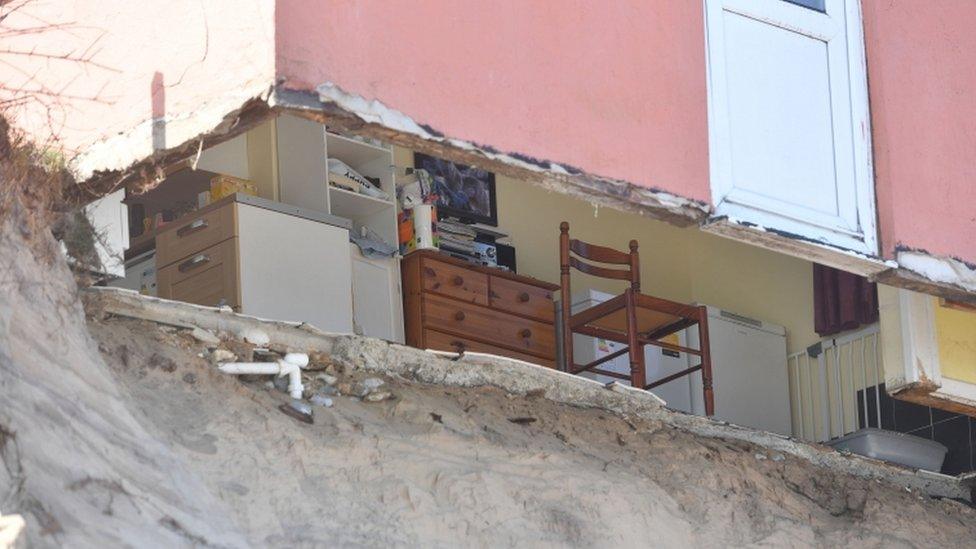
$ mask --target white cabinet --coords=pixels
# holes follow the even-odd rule
[[[275,120],[275,137],[280,201],[287,204],[329,213],[352,221],[352,234],[383,240],[395,250],[398,244],[396,195],[392,149],[329,132],[323,124],[286,114]],[[351,270],[347,290],[353,305],[353,322],[357,331],[364,335],[399,342],[404,340],[399,257],[365,258],[354,244],[343,248]],[[371,196],[329,185],[328,158],[338,159],[362,176],[376,180],[387,197]]]
[[[708,316],[715,408],[714,417],[740,425],[786,435],[792,434],[785,328],[709,306]],[[689,385],[693,399],[692,412],[699,415],[704,413],[701,374],[684,378]],[[687,329],[687,338],[690,347],[697,348],[699,344],[697,329]]]
[[[352,333],[351,262],[348,253],[348,230],[337,226],[240,203],[237,211],[241,312],[268,319],[303,321],[327,332]]]
[[[400,343],[404,341],[401,287],[398,262],[387,258],[375,259],[364,257],[357,245],[349,244],[352,266],[352,292],[353,314],[356,331],[364,335]]]
[[[728,217],[798,237],[872,255],[877,255],[874,191],[870,160],[870,134],[859,0],[706,0],[709,127],[712,199],[718,217]]]

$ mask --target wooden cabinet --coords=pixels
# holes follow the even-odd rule
[[[207,248],[191,252],[190,256],[172,263],[158,270],[157,279],[159,297],[192,303],[207,305],[226,305],[240,311],[239,276],[237,266],[237,238],[231,238]]]
[[[412,252],[402,262],[404,297],[404,310],[407,345],[438,350],[485,352],[555,367],[556,357],[553,293],[558,286],[498,269],[477,266],[431,251]]]

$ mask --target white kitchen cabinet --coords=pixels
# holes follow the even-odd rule
[[[404,342],[402,302],[399,263],[391,258],[369,258],[364,256],[356,244],[349,244],[352,268],[352,296],[354,325],[357,331],[363,335],[400,343]]]

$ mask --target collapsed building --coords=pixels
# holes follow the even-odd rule
[[[522,528],[546,542],[588,545],[647,543],[649,530],[663,542],[823,544],[858,539],[953,542],[971,536],[969,473],[975,469],[972,283],[968,167],[964,157],[945,159],[972,125],[952,96],[893,85],[908,66],[914,78],[947,81],[946,90],[971,84],[948,72],[969,36],[958,12],[897,3],[888,10],[850,0],[776,2],[766,9],[710,0],[703,5],[650,3],[629,14],[587,4],[577,20],[545,5],[517,7],[524,29],[488,6],[338,6],[325,11],[301,1],[167,6],[57,6],[28,1],[6,6],[3,23],[12,57],[3,93],[17,148],[62,176],[51,177],[8,161],[4,217],[7,263],[4,355],[10,410],[1,418],[10,499],[38,544],[158,538],[161,544],[371,544],[526,543]],[[46,231],[53,221],[73,268],[87,278],[87,322]],[[79,260],[68,219],[79,209],[94,228],[81,244],[94,252]],[[641,529],[606,514],[622,496]],[[283,393],[249,374],[288,371]],[[550,467],[544,488],[516,489],[520,481]],[[945,29],[949,46],[922,39],[933,26]],[[454,467],[429,461],[442,452],[455,457]],[[578,466],[590,480],[567,484]],[[415,39],[416,27],[445,42]],[[205,414],[213,422],[197,426],[188,415]],[[313,518],[320,508],[333,514],[320,525]],[[902,465],[850,456],[853,450]],[[241,436],[256,421],[264,435]],[[653,33],[627,21],[653,21]],[[269,337],[248,339],[245,326]]]

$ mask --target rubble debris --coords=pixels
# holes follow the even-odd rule
[[[333,399],[326,395],[321,393],[317,393],[311,396],[310,401],[312,404],[328,408],[332,407],[334,403]]]
[[[380,402],[386,400],[392,399],[394,396],[392,392],[387,390],[372,390],[366,394],[362,399],[369,402]]]
[[[194,327],[191,331],[190,334],[194,339],[202,343],[215,346],[221,344],[221,339],[211,332],[207,330],[198,327]]]
[[[520,425],[528,425],[533,423],[537,421],[537,418],[531,417],[515,417],[513,418],[508,418],[509,422]]]
[[[299,399],[293,399],[291,402],[280,405],[278,409],[287,415],[305,423],[312,424],[314,423],[314,418],[312,409],[310,405]]]
[[[283,393],[289,393],[289,381],[287,377],[275,376],[271,382],[272,387]]]
[[[270,337],[265,331],[258,328],[251,327],[243,329],[240,335],[243,340],[259,347],[263,347],[269,345],[270,341]]]
[[[237,355],[225,349],[219,348],[213,351],[210,355],[211,361],[215,363],[233,362],[233,361],[237,360]]]
[[[338,381],[338,377],[325,373],[320,373],[315,376],[316,380],[320,381],[329,386],[334,386]]]

